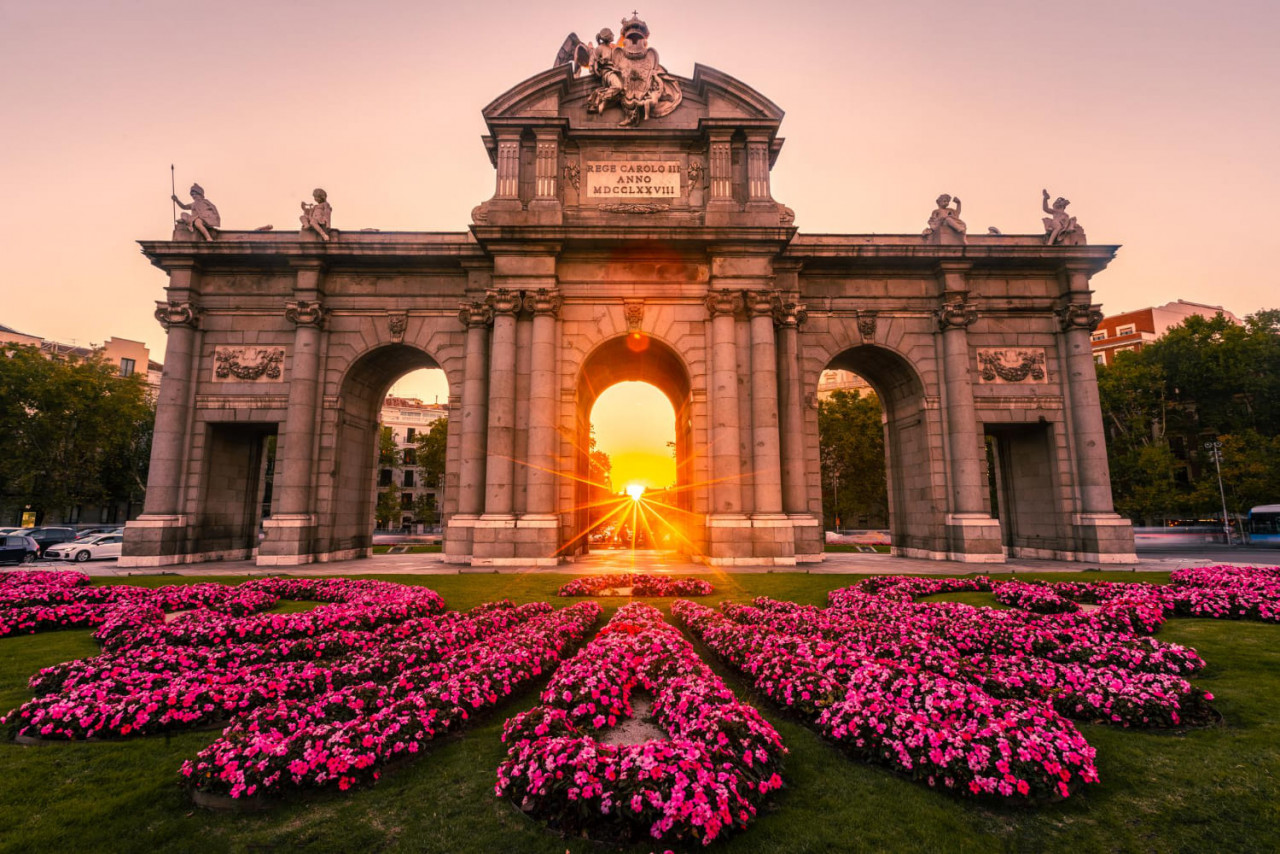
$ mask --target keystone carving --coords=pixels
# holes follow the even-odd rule
[[[951,329],[963,329],[975,322],[979,314],[973,304],[961,302],[948,302],[938,309],[936,313],[940,329],[944,331]]]
[[[388,327],[393,341],[398,343],[402,342],[407,328],[408,316],[407,312],[393,312],[388,314]]]
[[[216,347],[214,354],[215,367],[214,372],[214,381],[275,382],[281,380],[285,349],[281,347],[262,348],[258,347]]]
[[[732,316],[742,311],[744,303],[742,293],[738,291],[726,289],[710,291],[704,300],[711,319],[721,315],[728,315]]]
[[[298,326],[314,326],[318,329],[322,327],[328,312],[319,301],[298,300],[285,302],[285,316],[287,320]]]
[[[857,314],[857,326],[859,334],[864,342],[870,343],[874,343],[877,327],[877,313],[873,311],[859,311]]]
[[[562,294],[558,288],[539,288],[534,291],[527,292],[524,298],[524,309],[535,315],[549,315],[553,317],[558,316],[563,303]]]
[[[1088,304],[1079,304],[1073,303],[1058,312],[1062,330],[1067,331],[1074,329],[1084,329],[1091,332],[1099,325],[1103,318],[1103,313],[1100,307]]]
[[[1044,348],[979,348],[977,352],[979,371],[979,383],[1021,383],[1025,382],[1042,383],[1047,381],[1045,366],[1046,356]]]
[[[460,303],[459,318],[460,322],[466,327],[480,327],[487,326],[492,320],[492,310],[482,301]]]
[[[521,309],[522,301],[520,293],[506,288],[497,288],[486,291],[485,303],[495,315],[514,315]]]
[[[156,301],[155,318],[166,331],[175,326],[193,328],[198,328],[199,315],[200,311],[199,307],[189,302],[165,301]]]
[[[645,310],[644,301],[639,299],[623,299],[623,305],[624,317],[626,322],[628,331],[633,332],[640,330],[643,322]]]

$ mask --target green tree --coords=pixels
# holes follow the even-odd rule
[[[1141,522],[1153,523],[1163,518],[1214,517],[1222,512],[1215,468],[1204,447],[1205,441],[1222,441],[1222,475],[1229,511],[1243,513],[1255,504],[1274,502],[1280,494],[1280,480],[1276,472],[1276,438],[1280,433],[1280,311],[1268,309],[1246,318],[1243,324],[1234,324],[1220,314],[1210,319],[1194,315],[1139,351],[1119,353],[1111,365],[1098,368],[1098,382],[1107,438],[1114,497],[1119,512]]]
[[[870,527],[882,527],[888,523],[888,510],[884,439],[881,403],[875,394],[838,390],[825,400],[819,401],[819,452],[821,464],[824,523],[827,527],[835,527],[837,516],[844,527],[864,523]]]
[[[389,529],[401,510],[401,502],[397,474],[400,470],[403,460],[391,427],[387,426],[380,426],[378,434],[378,451],[377,458],[380,482],[382,478],[382,471],[390,470],[389,482],[379,488],[374,514],[377,528]]]
[[[116,367],[100,357],[48,357],[38,347],[29,346],[6,346],[0,352],[0,436],[4,437],[0,458],[0,492],[8,503],[31,507],[40,519],[50,512],[68,513],[77,505],[140,499],[145,486],[155,412],[142,374],[121,378]]]
[[[441,483],[446,471],[446,462],[448,427],[448,418],[439,418],[431,424],[429,429],[416,435],[415,442],[417,450],[416,457],[422,484],[435,488]]]
[[[377,526],[382,529],[388,529],[392,527],[392,522],[397,516],[401,509],[400,496],[393,481],[392,485],[379,490],[375,510],[375,519]]]
[[[434,525],[438,523],[437,508],[437,501],[435,495],[429,492],[420,492],[415,498],[413,509],[413,515],[417,521],[425,525]]]

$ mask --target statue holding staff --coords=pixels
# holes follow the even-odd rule
[[[198,184],[193,184],[190,189],[192,200],[190,204],[182,202],[174,193],[171,197],[172,201],[185,212],[181,214],[176,224],[194,233],[199,232],[207,242],[213,240],[211,231],[220,227],[220,216],[215,205],[206,199],[202,187]]]

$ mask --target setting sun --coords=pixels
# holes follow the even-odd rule
[[[610,387],[600,395],[590,415],[599,448],[609,455],[611,464],[611,479],[614,484],[627,484],[628,495],[634,486],[651,490],[666,489],[676,482],[676,460],[671,450],[675,437],[675,415],[669,399],[653,385],[643,382],[621,382]]]
[[[646,490],[646,488],[643,484],[633,483],[627,486],[625,492],[634,500],[638,500],[642,497]]]

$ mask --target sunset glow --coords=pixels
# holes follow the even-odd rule
[[[622,382],[610,387],[601,394],[590,414],[598,447],[609,455],[612,466],[611,477],[613,483],[635,485],[651,490],[663,489],[676,484],[676,461],[670,443],[675,441],[675,413],[668,398],[654,386],[644,382]]]

